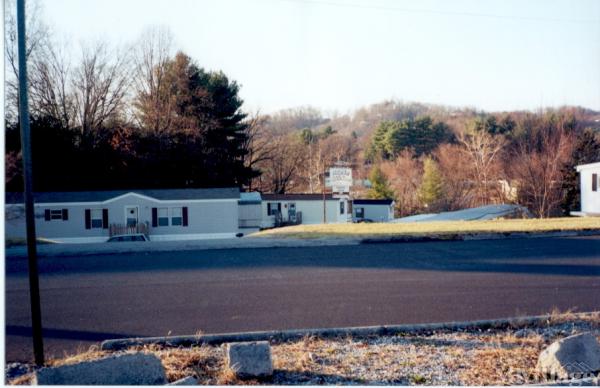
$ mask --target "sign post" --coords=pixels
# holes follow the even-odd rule
[[[42,333],[40,296],[39,289],[39,279],[37,261],[35,225],[32,173],[31,139],[28,106],[27,72],[26,59],[25,8],[25,0],[17,0],[18,53],[19,80],[19,114],[23,163],[26,230],[30,292],[30,302],[31,306],[33,343],[35,362],[39,366],[44,365],[44,355]]]
[[[326,211],[325,188],[327,186],[332,188],[332,196],[335,198],[342,198],[344,193],[349,193],[351,187],[353,182],[352,177],[352,169],[349,167],[329,167],[329,178],[327,181],[325,178],[325,172],[323,175],[323,213],[323,222],[326,223]]]

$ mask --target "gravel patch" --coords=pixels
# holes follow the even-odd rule
[[[457,331],[448,330],[386,336],[322,338],[316,337],[306,337],[300,340],[271,343],[272,355],[275,371],[273,377],[265,380],[237,380],[232,372],[225,367],[225,344],[217,346],[204,345],[182,348],[171,348],[154,345],[129,348],[126,352],[140,351],[154,353],[160,358],[167,371],[168,380],[172,382],[188,376],[196,378],[199,384],[210,385],[242,384],[251,385],[331,385],[335,384],[354,385],[517,385],[543,382],[542,376],[538,375],[535,368],[539,353],[553,341],[582,332],[590,332],[600,339],[600,312],[595,313],[555,315],[543,324],[535,326],[499,329],[480,329]],[[54,365],[67,364],[100,357],[115,353],[93,350],[66,359],[50,361]],[[29,374],[8,380],[9,384],[27,384]]]

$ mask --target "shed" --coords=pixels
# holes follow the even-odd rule
[[[571,212],[571,215],[580,216],[600,216],[600,162],[593,163],[576,166],[576,170],[580,176],[580,193],[581,211]]]
[[[352,207],[353,208],[352,221],[357,222],[367,220],[378,222],[387,222],[394,219],[394,212],[395,202],[391,199],[354,199]]]

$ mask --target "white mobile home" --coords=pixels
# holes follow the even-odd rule
[[[580,175],[580,193],[581,211],[577,212],[571,212],[572,215],[581,216],[600,216],[600,162],[576,166],[576,170]]]
[[[324,206],[326,210],[326,223],[334,223],[349,222],[351,218],[351,213],[347,197],[341,198],[335,198],[330,194],[322,195],[324,194],[262,194],[262,228],[292,224],[316,224],[323,223],[324,219]]]
[[[352,221],[357,222],[367,220],[375,222],[387,222],[394,219],[394,212],[395,202],[391,199],[354,199],[352,202],[353,214]]]
[[[215,188],[210,189],[134,190],[77,192],[42,192],[34,194],[35,206],[36,230],[38,236],[64,242],[104,242],[113,234],[145,233],[153,240],[177,240],[233,237],[239,232],[238,211],[238,204],[240,193],[238,188]],[[22,193],[6,193],[6,211],[5,234],[7,238],[25,236],[25,222]]]

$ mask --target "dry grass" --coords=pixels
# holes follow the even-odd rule
[[[323,338],[310,336],[297,340],[282,342],[272,342],[271,347],[275,374],[271,380],[239,380],[233,371],[226,367],[225,346],[201,346],[172,348],[153,345],[129,348],[126,352],[143,352],[155,354],[162,362],[170,382],[192,375],[203,385],[308,384],[312,385],[355,384],[448,385],[516,385],[540,381],[535,368],[539,353],[552,342],[560,338],[582,331],[590,331],[600,337],[600,312],[579,314],[554,310],[548,320],[538,325],[525,328],[526,334],[516,334],[522,327],[464,331],[444,331],[388,336]],[[52,360],[48,364],[57,366],[105,357],[111,353],[92,348],[85,352],[59,360]],[[23,376],[9,382],[11,384],[30,384],[30,376]]]
[[[353,237],[371,237],[380,236],[384,237],[397,236],[416,236],[435,235],[444,236],[462,233],[493,233],[565,231],[600,229],[600,217],[573,217],[571,218],[530,219],[518,219],[475,221],[448,221],[401,223],[356,223],[313,225],[300,225],[266,230],[253,234],[254,237],[295,238]]]

